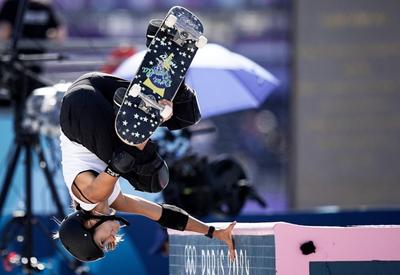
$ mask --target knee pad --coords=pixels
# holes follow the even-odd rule
[[[126,175],[121,175],[128,180],[128,181],[136,190],[146,192],[152,193],[156,193],[160,192],[165,189],[168,184],[169,180],[169,172],[168,167],[164,162],[161,168],[157,172],[150,176],[146,175],[140,175],[133,173]]]

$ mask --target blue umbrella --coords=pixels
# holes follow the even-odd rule
[[[192,63],[186,78],[187,84],[196,90],[203,118],[224,114],[241,110],[259,107],[279,84],[279,81],[269,72],[251,60],[239,54],[233,52],[219,45],[211,43],[200,49],[199,49]],[[129,80],[134,76],[146,52],[147,51],[140,51],[121,64],[113,74]]]

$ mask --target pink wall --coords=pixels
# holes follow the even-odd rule
[[[278,275],[309,274],[309,261],[345,261],[394,260],[400,260],[400,226],[368,226],[346,227],[321,227],[301,226],[285,223],[277,223],[274,228],[276,247],[276,266]],[[308,241],[313,241],[316,247],[316,252],[309,255],[303,255],[299,248],[301,244]]]
[[[343,227],[329,227],[303,226],[280,222],[276,223],[238,223],[234,230],[234,235],[275,235],[276,275],[309,275],[309,261],[352,261],[393,260],[400,261],[400,226],[365,226]],[[305,256],[300,249],[301,244],[312,240],[316,248],[315,252]],[[180,235],[194,235],[190,232],[184,232],[169,230],[169,234]],[[216,226],[227,226],[227,223],[215,223]]]

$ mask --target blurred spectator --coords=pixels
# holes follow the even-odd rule
[[[21,37],[31,39],[53,39],[59,41],[65,40],[66,34],[66,29],[60,22],[52,8],[50,1],[42,0],[29,0],[27,8],[24,15],[23,23],[24,25],[22,31]],[[7,0],[2,7],[0,11],[0,39],[6,40],[12,37],[13,28],[16,22],[18,7],[18,5],[22,2],[18,0]]]
[[[27,6],[23,18],[23,24],[20,39],[34,39],[45,40],[50,39],[54,41],[60,42],[64,40],[66,36],[66,28],[61,24],[59,19],[57,18],[49,0],[28,0]],[[8,106],[13,99],[20,101],[34,89],[43,86],[42,84],[37,81],[35,77],[31,77],[26,81],[23,79],[24,75],[20,73],[15,73],[7,67],[9,65],[1,65],[2,72],[10,72],[8,77],[2,76],[1,84],[2,87],[0,95],[0,105]],[[6,0],[0,11],[0,41],[5,41],[13,38],[13,31],[16,24],[18,9],[22,1],[16,0]],[[43,54],[45,51],[43,46],[40,43],[28,44],[21,43],[18,48],[17,54]],[[34,73],[38,74],[42,72],[41,64],[31,61],[24,66]],[[25,93],[20,92],[25,90]]]

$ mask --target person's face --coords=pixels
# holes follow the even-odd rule
[[[95,242],[101,249],[106,250],[106,251],[115,249],[116,245],[116,236],[121,226],[120,225],[118,221],[105,221],[96,228],[93,237]],[[98,221],[96,220],[89,220],[89,227],[91,227],[95,225]]]

